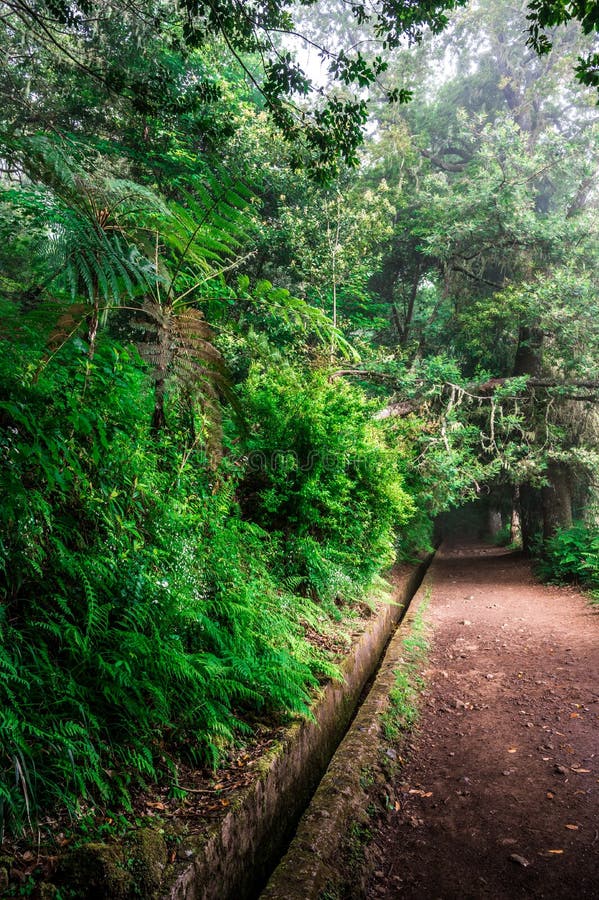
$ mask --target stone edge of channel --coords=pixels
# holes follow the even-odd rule
[[[328,873],[327,862],[334,858],[340,832],[353,812],[352,791],[359,787],[360,774],[369,763],[367,757],[377,752],[376,732],[384,703],[384,685],[392,675],[389,657],[397,638],[393,638],[371,691],[336,753],[335,749],[347,728],[364,687],[372,675],[406,605],[414,598],[404,621],[408,623],[413,613],[414,602],[422,592],[421,584],[432,558],[432,553],[394,589],[393,599],[366,628],[342,664],[343,683],[328,683],[314,710],[314,720],[294,724],[261,763],[259,777],[243,793],[216,827],[201,839],[184,844],[190,857],[188,864],[178,865],[168,887],[160,892],[163,900],[239,900],[256,895],[256,885],[265,882],[273,862],[283,852],[279,842],[289,829],[289,822],[297,820],[318,784],[332,756],[327,773],[299,824],[297,835],[272,877],[263,896],[269,900],[307,900],[317,896]],[[373,737],[364,742],[364,728]]]

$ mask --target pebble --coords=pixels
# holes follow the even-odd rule
[[[519,865],[523,867],[527,867],[530,866],[530,862],[524,857],[518,854],[512,853],[514,854],[510,854],[510,860]]]

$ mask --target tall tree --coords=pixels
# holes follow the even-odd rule
[[[598,156],[596,116],[589,93],[575,88],[566,72],[578,47],[576,35],[567,31],[561,38],[563,57],[522,60],[518,39],[525,22],[526,8],[480,3],[456,17],[454,28],[439,40],[435,58],[445,58],[448,69],[454,53],[455,72],[431,89],[431,101],[406,110],[400,121],[386,123],[372,143],[370,179],[387,178],[398,213],[394,235],[385,248],[383,267],[371,285],[389,301],[392,338],[408,361],[444,352],[456,360],[474,395],[482,394],[474,385],[496,378],[527,376],[530,385],[519,426],[527,435],[519,451],[505,459],[509,479],[519,484],[527,546],[539,527],[546,535],[572,521],[572,483],[591,483],[593,435],[576,422],[587,418],[586,404],[593,405],[597,392],[594,356],[598,344],[591,300],[597,284],[597,223],[595,190]],[[561,322],[584,321],[590,355]]]

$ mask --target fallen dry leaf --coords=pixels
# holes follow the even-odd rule
[[[575,831],[579,830],[579,826],[574,824],[566,824],[565,827],[566,829]]]

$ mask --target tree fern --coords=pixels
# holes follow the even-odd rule
[[[91,308],[87,319],[89,348],[92,357],[100,320],[109,308],[119,305],[124,297],[133,298],[146,290],[155,279],[154,267],[144,252],[144,246],[135,227],[140,215],[148,216],[150,210],[163,211],[165,206],[155,194],[136,183],[99,175],[81,148],[74,142],[69,146],[45,137],[33,137],[20,141],[21,162],[32,183],[26,189],[6,195],[26,211],[36,236],[34,246],[46,272],[43,285],[46,292],[68,292],[74,300],[85,299]]]
[[[210,327],[199,310],[183,304],[175,305],[162,304],[154,300],[147,300],[142,307],[142,315],[137,317],[137,325],[145,330],[144,339],[138,346],[143,357],[151,364],[155,388],[155,396],[152,426],[155,432],[159,432],[165,425],[165,399],[170,378],[176,385],[180,396],[188,400],[192,408],[200,401],[213,429],[206,444],[213,450],[219,446],[219,398],[227,393],[228,384],[224,362],[220,353],[213,344]]]
[[[242,185],[232,183],[224,175],[216,179],[193,180],[194,193],[185,195],[185,203],[171,203],[167,212],[153,217],[155,270],[159,275],[143,305],[143,315],[135,317],[137,326],[141,323],[145,330],[144,340],[139,343],[140,353],[151,363],[155,385],[155,400],[152,425],[155,432],[160,432],[166,423],[165,400],[169,384],[174,386],[176,396],[189,408],[193,441],[196,407],[201,410],[207,423],[205,443],[212,459],[218,458],[220,443],[220,400],[233,398],[222,355],[214,344],[211,329],[201,308],[210,286],[221,281],[224,270],[236,266],[235,254],[250,220],[247,211],[250,196]]]

